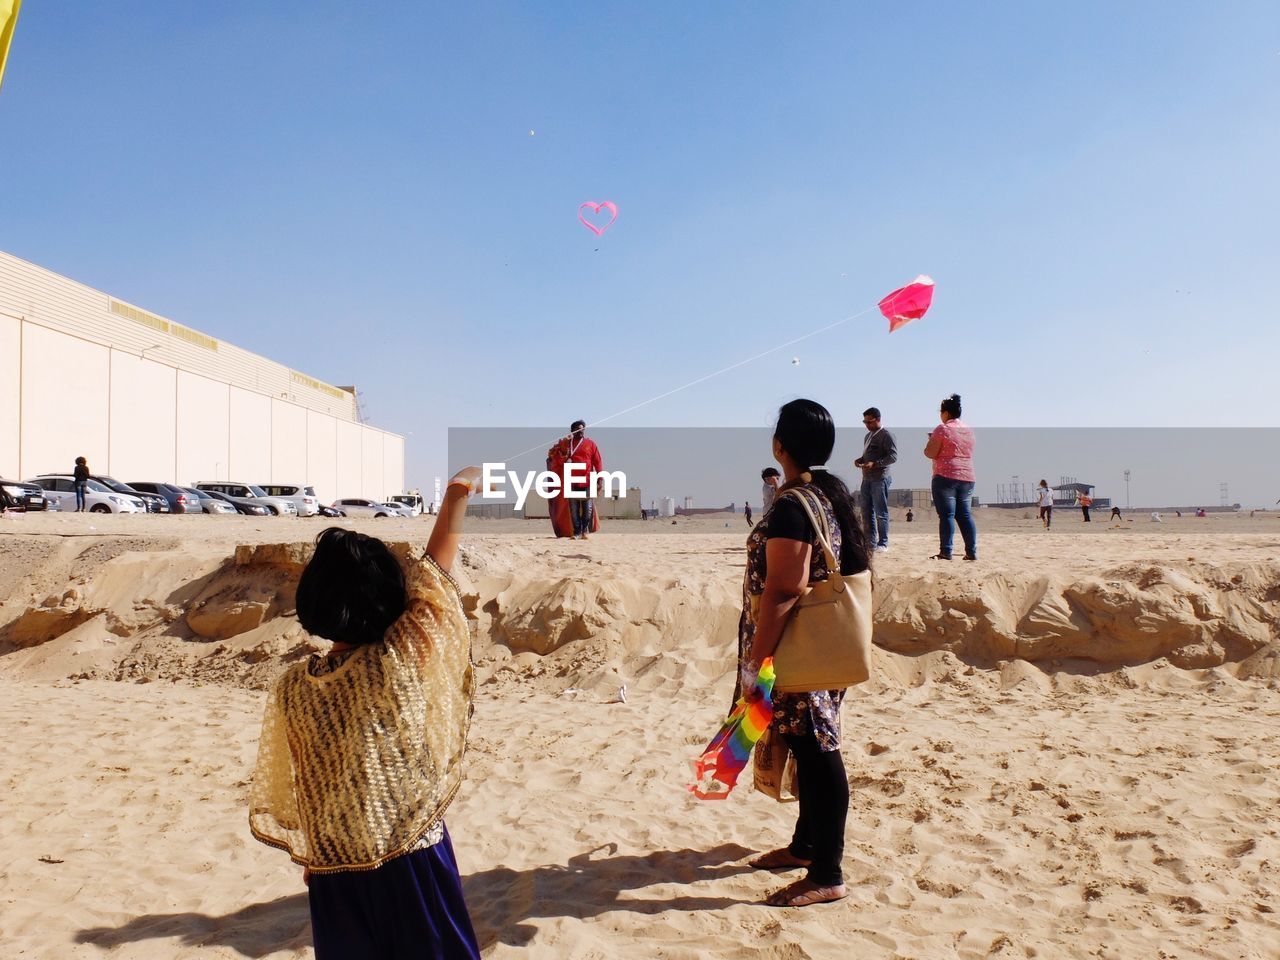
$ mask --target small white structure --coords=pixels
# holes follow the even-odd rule
[[[670,497],[663,497],[659,502],[659,516],[664,517],[675,517],[676,502],[674,498]]]

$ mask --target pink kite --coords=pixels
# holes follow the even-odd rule
[[[616,220],[618,215],[617,205],[610,201],[596,202],[588,201],[581,204],[579,208],[579,218],[583,225],[600,237]],[[598,226],[586,219],[583,212],[588,209],[598,215],[602,209],[611,214],[609,221],[602,226]]]
[[[931,306],[934,289],[934,281],[929,276],[921,275],[909,284],[894,291],[879,301],[879,308],[884,317],[889,320],[889,332],[891,333],[910,322],[922,318]]]

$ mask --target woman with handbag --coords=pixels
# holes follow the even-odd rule
[[[868,597],[870,556],[854,502],[844,482],[827,471],[824,466],[834,447],[835,427],[828,410],[812,400],[797,399],[781,407],[773,439],[773,454],[783,471],[784,481],[773,504],[748,537],[743,613],[739,631],[739,684],[752,682],[764,658],[776,655],[790,616],[803,606],[801,600],[826,580],[841,587],[846,577],[862,573]],[[773,893],[765,902],[777,906],[803,906],[842,899],[846,894],[841,867],[848,802],[848,782],[840,750],[840,713],[844,688],[779,694],[775,687],[772,732],[784,737],[795,758],[799,788],[799,816],[791,844],[755,858],[750,865],[763,870],[807,869],[806,876]],[[869,603],[865,638],[869,642]],[[779,687],[788,679],[779,672]]]

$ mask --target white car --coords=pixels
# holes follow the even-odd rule
[[[334,501],[333,507],[341,511],[348,517],[376,517],[380,518],[397,515],[397,511],[393,510],[378,502],[369,499],[359,498],[345,498]]]
[[[417,494],[402,494],[390,497],[389,502],[396,503],[409,508],[413,517],[421,516],[424,511],[425,505],[422,497]]]
[[[97,481],[91,479],[86,482],[85,506],[88,511],[96,513],[147,513],[146,503],[139,497],[115,492]],[[74,512],[76,507],[75,481],[73,475],[42,475],[29,481],[41,487],[50,501],[57,501],[62,512]]]
[[[259,486],[272,498],[292,501],[296,506],[298,515],[305,517],[314,516],[319,513],[320,502],[312,486],[307,486],[287,484],[264,484]]]
[[[226,481],[202,481],[194,484],[197,489],[222,493],[233,498],[257,500],[273,515],[283,515],[294,516],[298,515],[298,507],[291,499],[271,497],[260,487],[250,484]]]
[[[409,505],[393,501],[387,501],[379,504],[386,508],[393,515],[406,518],[410,518],[414,516],[412,509]]]

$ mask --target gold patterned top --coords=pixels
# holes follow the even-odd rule
[[[305,662],[293,665],[279,680],[268,698],[250,798],[250,829],[256,839],[289,852],[293,860],[317,873],[374,869],[392,858],[438,840],[444,812],[460,785],[466,737],[472,711],[473,681],[469,632],[457,583],[426,556],[406,564],[407,608],[379,644],[362,645],[326,670]]]

